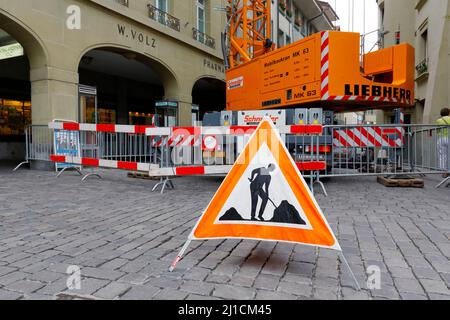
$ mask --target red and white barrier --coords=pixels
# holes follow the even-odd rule
[[[79,123],[57,122],[50,122],[47,126],[51,129],[57,130],[76,131],[97,132],[118,133],[141,134],[145,134],[146,129],[154,127],[154,126],[128,125],[104,124],[85,124]]]
[[[76,165],[80,165],[90,167],[108,168],[143,172],[147,172],[151,176],[159,177],[178,176],[208,175],[223,174],[227,174],[233,165],[198,166],[189,166],[160,168],[159,166],[145,163],[127,162],[116,161],[86,158],[82,158],[71,156],[52,155],[50,158],[52,162],[61,163],[68,163]],[[298,162],[297,165],[300,171],[310,171],[325,170],[326,166],[325,162]]]
[[[403,147],[403,128],[365,127],[355,127],[346,129],[334,130],[333,145],[335,147],[387,147],[398,148]],[[388,136],[394,136],[397,135],[397,139],[394,139]]]
[[[225,135],[233,135],[238,136],[251,135],[256,130],[257,126],[200,127],[159,127],[149,126],[86,124],[55,122],[51,122],[48,127],[57,130],[90,132],[99,133],[144,134],[150,137],[155,137],[151,142],[153,147],[169,147],[192,146],[200,147],[204,151],[218,151],[220,144],[218,140],[218,136]],[[58,163],[64,163],[85,166],[127,170],[134,171],[145,172],[152,176],[168,177],[175,176],[204,175],[216,175],[227,174],[232,166],[228,165],[190,166],[160,167],[160,165],[146,163],[108,160],[93,158],[86,158],[64,155],[51,155],[51,161]],[[322,135],[324,128],[320,125],[294,125],[290,126],[281,126],[277,128],[281,134],[314,135]],[[312,171],[323,170],[326,166],[326,162],[303,162],[297,164],[301,171]],[[202,137],[202,145],[198,144]]]
[[[225,127],[174,127],[170,128],[154,127],[145,129],[148,136],[169,136],[180,135],[191,136],[214,135],[233,135],[237,136],[242,135],[251,135],[256,130],[257,126],[229,126]],[[276,126],[280,134],[307,135],[322,135],[323,129],[323,125],[289,125],[287,126]]]
[[[51,155],[50,158],[51,161],[57,163],[66,163],[70,164],[86,166],[91,167],[96,167],[116,169],[127,170],[134,171],[147,172],[151,171],[154,166],[148,163],[127,162],[110,160],[106,160],[91,158],[83,158],[71,156],[57,155]]]

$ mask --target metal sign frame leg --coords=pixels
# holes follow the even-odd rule
[[[159,186],[163,186],[161,188],[161,194],[163,194],[166,187],[167,185],[171,190],[175,189],[174,185],[172,181],[169,177],[161,177],[159,182],[153,187],[152,192],[156,191]]]
[[[177,265],[180,260],[182,259],[185,252],[188,248],[190,244],[193,241],[190,239],[188,239],[185,243],[184,245],[175,259],[171,265],[169,269],[169,272],[173,272]]]
[[[446,178],[435,187],[436,189],[441,187],[442,186],[449,187],[450,185],[450,177],[448,177]]]
[[[24,132],[25,132],[25,146],[26,150],[24,151],[26,152],[25,157],[25,161],[22,162],[17,166],[13,169],[13,172],[15,172],[21,167],[26,164],[30,165],[29,158],[29,137],[28,133],[29,127],[27,127]]]
[[[56,177],[59,178],[63,173],[69,169],[74,169],[78,172],[80,176],[83,176],[83,174],[80,168],[79,168],[75,166],[71,167],[66,167],[61,170],[57,175]]]
[[[357,289],[357,291],[361,291],[361,288],[353,272],[344,255],[342,251],[339,254],[339,256],[341,260],[342,263],[343,261],[355,283],[355,289]]]
[[[192,239],[188,239],[183,246],[175,259],[169,268],[169,272],[173,272],[175,269],[179,261],[181,261],[184,255],[190,244],[193,240]],[[361,288],[351,268],[342,251],[339,252],[339,257],[341,261],[345,264],[355,284],[355,288],[357,291],[361,291]]]
[[[24,165],[27,164],[29,164],[29,161],[26,161],[22,162],[17,166],[13,169],[13,172],[15,172]]]
[[[321,180],[320,182],[320,173],[318,172],[314,173],[311,173],[314,178],[313,179],[313,185],[315,184],[319,184],[322,189],[323,192],[326,197],[328,197],[328,194],[326,190],[325,186]]]
[[[102,179],[102,176],[100,174],[94,173],[89,173],[85,175],[84,176],[81,180],[83,182],[84,182],[90,177],[99,177],[97,178]]]

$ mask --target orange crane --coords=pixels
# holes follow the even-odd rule
[[[271,26],[270,22],[271,16],[271,1],[261,0],[229,0],[229,5],[227,8],[227,17],[229,22],[230,52],[228,61],[231,68],[236,67],[244,62],[248,62],[255,58],[259,57],[273,50],[274,46],[270,38],[271,32]]]
[[[341,112],[361,111],[371,109],[393,109],[409,107],[414,104],[414,49],[408,44],[403,44],[362,55],[360,53],[360,35],[356,33],[332,31],[324,31],[276,50],[271,38],[271,0],[228,0],[227,14],[229,27],[228,42],[229,46],[226,64],[229,66],[226,76],[227,84],[227,111],[278,109],[310,107]]]

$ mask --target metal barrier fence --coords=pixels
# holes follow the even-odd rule
[[[112,168],[145,172],[152,176],[161,177],[161,184],[166,185],[172,176],[199,175],[222,175],[228,173],[255,127],[195,127],[157,128],[145,126],[99,125],[54,122],[48,126],[56,131],[52,133],[46,126],[31,126],[26,129],[27,163],[31,160],[52,161],[58,163],[69,163],[73,165]],[[357,125],[351,126],[283,126],[278,128],[282,137],[299,168],[306,176],[319,181],[319,177],[437,174],[450,173],[450,126],[418,125]],[[55,151],[53,139],[57,139]],[[72,142],[64,141],[71,136]]]
[[[229,127],[191,127],[169,128],[153,128],[147,129],[147,135],[151,136],[158,135],[163,139],[160,145],[169,156],[161,160],[159,169],[152,170],[150,174],[158,176],[199,175],[224,174],[228,173],[231,167],[236,161],[251,135],[256,128],[251,126],[245,127],[233,126]],[[322,126],[281,126],[277,128],[289,149],[295,152],[294,146],[300,141],[309,153],[309,157],[296,157],[297,165],[301,171],[308,172],[315,170],[321,170],[325,168],[325,162],[317,158],[314,153],[314,145],[320,142],[319,136],[322,132]]]
[[[85,166],[111,168],[145,172],[152,176],[161,177],[161,182],[155,188],[161,185],[163,190],[173,176],[226,174],[235,162],[245,145],[247,140],[257,127],[192,127],[160,128],[136,126],[59,123],[54,122],[49,125],[56,132],[67,133],[54,136],[59,138],[56,145],[62,145],[64,152],[52,155],[51,160],[58,164],[69,164],[73,166]],[[320,135],[322,131],[322,126],[286,126],[279,129],[288,140],[296,134]],[[325,164],[308,162],[298,164],[302,171],[308,171],[324,168]],[[310,148],[312,154],[314,140],[310,138]]]
[[[57,152],[51,156],[51,160],[57,163],[70,163],[83,166],[88,166],[124,169],[140,171],[149,171],[151,164],[158,165],[163,157],[161,153],[160,148],[152,143],[152,138],[145,135],[145,130],[148,126],[103,125],[54,122],[49,124],[49,127],[59,133],[67,132],[72,134],[60,137],[56,144],[58,150],[60,145],[64,152]]]
[[[16,171],[25,164],[29,164],[31,160],[32,161],[44,161],[49,162],[51,161],[50,157],[54,152],[53,131],[48,128],[48,126],[42,125],[27,125],[24,131],[25,137],[25,161],[19,164],[13,171]]]
[[[330,151],[327,155],[327,170],[321,175],[326,177],[345,176],[378,175],[403,175],[448,173],[450,169],[450,157],[448,145],[449,139],[449,128],[445,126],[419,125],[363,125],[359,126],[324,126],[324,141],[332,141],[332,145],[326,145]]]

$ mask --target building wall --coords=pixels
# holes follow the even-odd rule
[[[164,87],[165,99],[179,101],[180,107],[179,112],[180,124],[188,125],[191,121],[192,90],[197,80],[202,78],[225,79],[220,36],[226,25],[226,14],[217,8],[223,8],[228,4],[228,0],[205,0],[206,20],[205,34],[202,38],[215,40],[215,47],[211,48],[211,42],[205,44],[194,37],[193,28],[197,28],[197,0],[168,0],[168,13],[179,20],[179,30],[175,30],[149,17],[149,4],[156,6],[156,0],[24,0],[18,1],[0,0],[0,27],[17,40],[24,48],[29,61],[32,108],[32,120],[34,124],[46,124],[53,119],[78,120],[78,103],[79,67],[82,57],[91,50],[99,48],[110,48],[124,50],[144,56],[159,74]],[[317,3],[311,0],[288,0],[289,9],[293,14],[291,18],[286,18],[286,13],[279,13],[278,1],[273,0],[273,9],[276,17],[274,24],[274,38],[277,36],[278,19],[286,19],[284,28],[288,29],[292,42],[301,38],[300,32],[294,37],[293,32],[296,18],[295,7],[299,8],[300,4],[307,10],[318,9]],[[317,30],[318,23],[324,24],[323,17],[316,18],[314,23],[308,22],[308,17],[303,17],[304,31],[310,33]],[[74,7],[80,9],[81,18],[80,29],[67,28],[67,21],[73,21]]]
[[[450,104],[449,97],[449,66],[448,58],[449,52],[448,41],[449,30],[448,16],[450,15],[449,0],[379,0],[380,14],[380,27],[390,31],[397,30],[400,23],[401,42],[408,42],[416,48],[416,107],[409,112],[412,116],[412,121],[416,123],[434,123],[439,116],[441,108]],[[384,47],[395,45],[395,33],[391,32],[384,37]],[[391,117],[391,113],[381,111],[378,115],[378,122],[385,121]],[[384,8],[384,17],[382,14]]]
[[[319,31],[325,29],[333,29],[332,21],[327,20],[325,16],[320,16],[320,12],[314,12],[314,9],[319,11],[317,3],[312,0],[271,0],[271,7],[273,27],[273,38],[279,48],[289,43],[293,43]],[[284,3],[286,8],[284,11],[280,7],[280,3]],[[314,16],[308,16],[306,12],[311,13],[312,11]]]
[[[420,100],[419,108],[423,109],[423,121],[426,123],[434,123],[440,116],[440,109],[449,105],[449,56],[448,36],[449,26],[448,17],[450,13],[448,0],[422,1],[423,3],[421,7],[417,7],[416,14],[416,65],[425,60],[427,67],[427,71],[417,75],[418,77],[416,81],[417,89],[416,99]],[[423,35],[426,31],[428,35],[428,43],[424,42]]]
[[[180,101],[180,121],[186,125],[191,119],[192,88],[197,80],[203,77],[209,77],[224,80],[225,76],[223,68],[216,68],[223,65],[220,43],[220,33],[225,25],[225,16],[222,12],[211,9],[225,5],[225,0],[208,0],[206,31],[216,42],[215,48],[211,48],[193,38],[192,28],[196,25],[195,0],[169,1],[169,12],[181,20],[179,32],[149,18],[148,0],[128,0],[128,7],[115,0],[94,0],[90,1],[64,0],[16,1],[0,0],[0,27],[17,39],[24,47],[30,63],[30,73],[33,124],[45,124],[54,119],[78,120],[78,66],[83,55],[92,49],[104,47],[120,48],[141,54],[152,60],[159,71],[165,90],[165,98]],[[81,10],[81,30],[70,30],[65,25],[71,14],[66,12],[71,5],[77,5]]]
[[[382,23],[383,29],[386,33],[383,37],[385,47],[389,47],[395,45],[395,33],[400,30],[401,36],[401,42],[406,42],[414,45],[415,37],[415,13],[414,6],[411,4],[416,0],[378,0],[378,4],[380,9],[379,14],[379,18]]]

